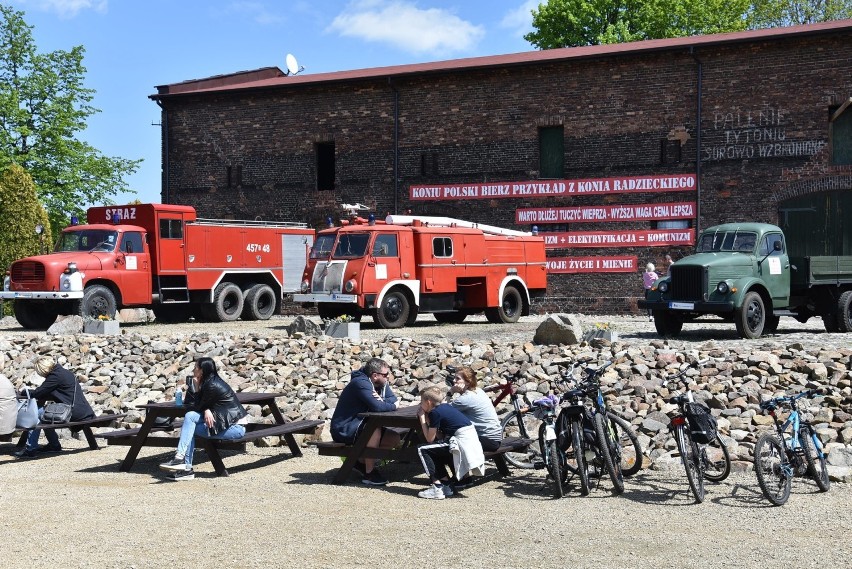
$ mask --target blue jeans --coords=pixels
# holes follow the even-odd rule
[[[32,429],[28,435],[26,447],[27,450],[37,450],[39,437],[40,437],[41,429]],[[55,429],[45,429],[45,435],[49,445],[57,447],[61,446],[58,434]],[[38,410],[39,421],[41,419],[45,408],[41,407]]]
[[[214,435],[210,435],[207,427],[203,420],[203,415],[194,411],[190,411],[185,414],[177,449],[176,456],[183,456],[188,469],[192,466],[195,447],[194,437],[197,435],[204,438],[226,440],[241,438],[245,433],[245,426],[238,424],[233,424],[224,432]]]

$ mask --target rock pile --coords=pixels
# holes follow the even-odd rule
[[[668,383],[684,360],[710,358],[704,368],[692,371],[694,397],[711,408],[735,461],[750,462],[753,446],[760,433],[771,426],[771,419],[761,413],[758,404],[764,398],[820,387],[825,395],[803,400],[802,408],[828,450],[834,478],[849,479],[852,468],[852,349],[806,349],[800,344],[752,349],[753,344],[723,349],[708,343],[688,353],[674,351],[663,341],[626,344],[597,341],[575,345],[541,345],[530,342],[422,342],[400,337],[356,343],[296,332],[290,337],[286,332],[274,335],[184,334],[151,337],[133,333],[114,337],[83,335],[8,337],[0,338],[0,354],[4,354],[4,373],[17,387],[41,382],[31,367],[36,356],[50,353],[69,369],[77,373],[96,412],[129,412],[128,424],[142,421],[136,405],[173,398],[175,386],[191,373],[195,358],[208,355],[217,361],[222,377],[238,391],[274,391],[286,394],[278,403],[288,417],[329,419],[349,373],[371,357],[381,357],[390,363],[395,377],[395,388],[404,402],[415,402],[421,389],[433,383],[443,384],[447,364],[470,364],[488,383],[520,370],[527,381],[519,387],[530,401],[560,388],[558,362],[570,358],[604,362],[619,353],[620,357],[601,379],[610,407],[632,422],[650,460],[659,465],[671,461],[674,444],[667,427],[676,408],[667,401],[677,387]],[[255,421],[265,420],[257,409],[252,410]]]

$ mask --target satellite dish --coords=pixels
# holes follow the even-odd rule
[[[299,68],[298,63],[294,55],[288,53],[285,59],[288,72],[287,74],[289,75],[293,74],[294,75],[298,73],[301,69]]]

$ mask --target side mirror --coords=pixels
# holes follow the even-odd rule
[[[782,249],[782,242],[780,241],[775,241],[773,245],[773,250],[776,251],[781,251]]]

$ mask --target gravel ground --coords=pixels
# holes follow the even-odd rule
[[[612,498],[606,482],[588,497],[579,497],[575,488],[562,500],[554,500],[541,471],[516,471],[506,480],[488,476],[482,483],[440,503],[416,498],[426,481],[417,464],[391,464],[384,470],[391,482],[386,488],[365,488],[355,478],[341,487],[329,483],[340,462],[334,457],[320,457],[309,447],[302,458],[291,458],[285,448],[251,448],[247,454],[225,453],[231,477],[218,479],[202,452],[197,457],[197,479],[180,483],[166,481],[156,466],[171,457],[160,449],[144,448],[131,474],[117,471],[126,447],[108,447],[89,452],[84,442],[67,438],[63,454],[26,461],[12,459],[12,443],[0,443],[0,507],[5,512],[0,523],[0,542],[4,543],[3,568],[34,567],[156,568],[211,565],[217,568],[274,567],[448,566],[453,567],[726,567],[781,564],[787,567],[848,567],[852,548],[847,531],[852,527],[852,485],[835,483],[827,494],[818,493],[813,483],[796,478],[788,505],[773,509],[763,498],[752,473],[735,473],[723,483],[709,486],[705,503],[694,505],[681,469],[645,471],[628,480],[625,495]],[[825,333],[817,319],[805,325],[783,318],[778,335],[754,341],[739,340],[730,324],[688,325],[672,346],[684,350],[714,344],[756,349],[772,343],[800,343],[806,347],[848,347],[848,336]],[[490,325],[480,318],[461,326],[439,325],[426,316],[414,327],[388,333],[364,321],[362,338],[380,340],[389,335],[429,340],[529,340],[542,317],[529,317],[514,326]],[[202,332],[258,333],[261,326],[279,332],[291,319],[277,318],[265,323],[158,325],[124,325],[125,332],[149,335]],[[656,340],[652,323],[639,317],[581,317],[585,323],[611,322],[627,343]],[[0,335],[25,333],[8,319],[0,322]]]

